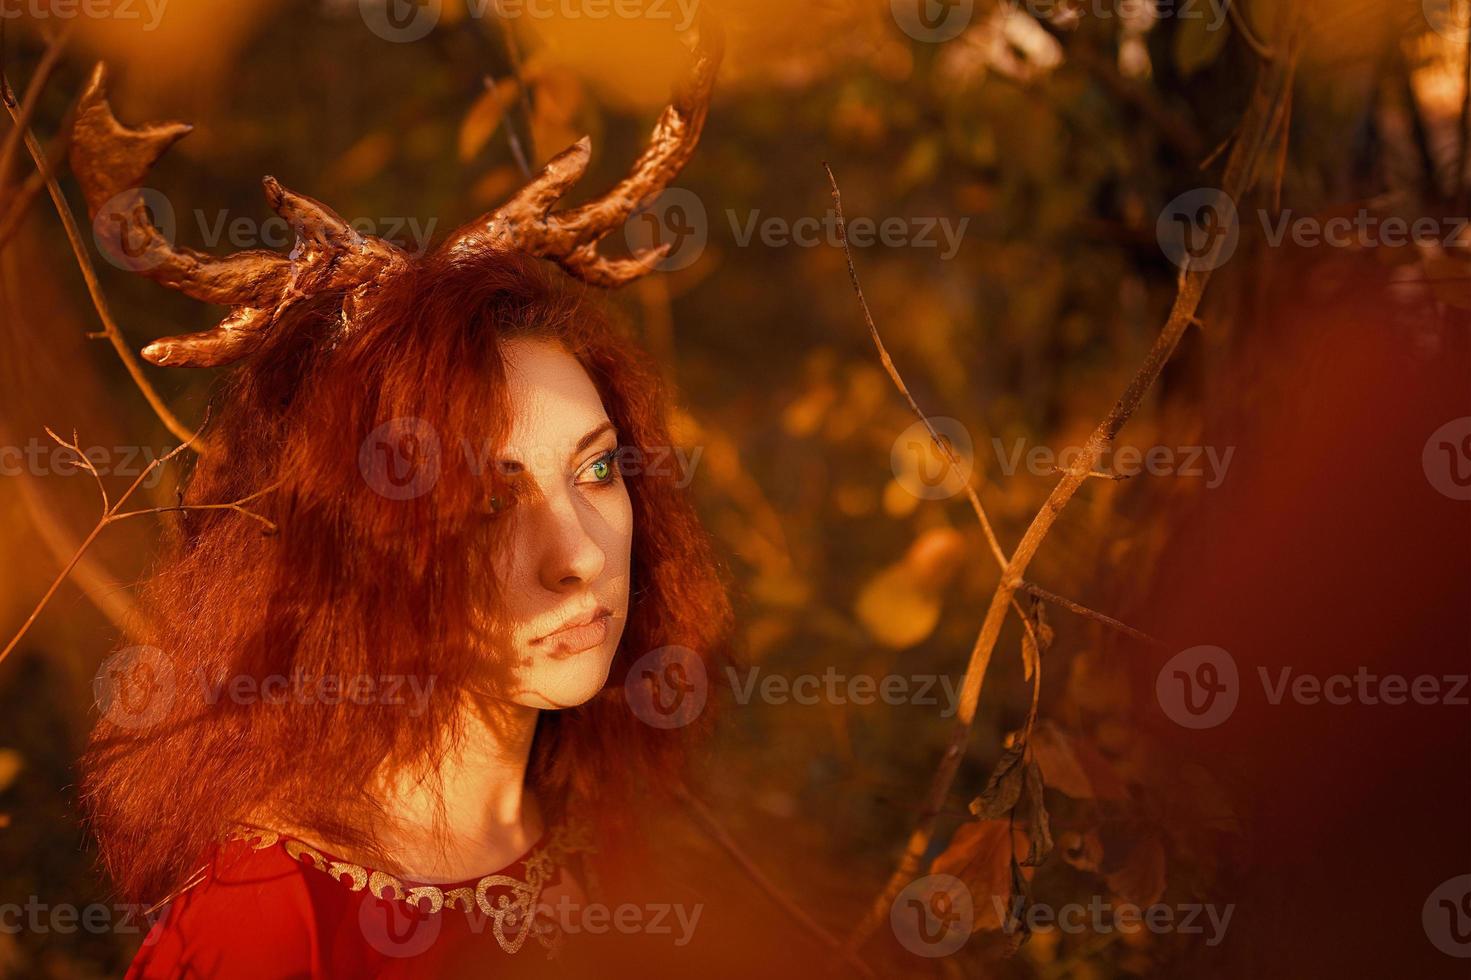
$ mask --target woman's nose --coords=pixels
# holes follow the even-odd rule
[[[540,523],[539,532],[543,537],[539,572],[542,586],[550,591],[563,591],[591,583],[599,577],[604,567],[605,553],[591,532],[590,522],[596,521],[596,515],[587,508],[580,507],[573,499],[565,495],[555,499],[542,499],[546,519]]]

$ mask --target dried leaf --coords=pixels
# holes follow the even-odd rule
[[[1022,640],[1022,651],[1024,666],[1024,679],[1031,683],[1035,673],[1040,667],[1041,656],[1047,652],[1053,641],[1056,632],[1046,623],[1045,605],[1034,598],[1026,612],[1032,629],[1024,629]]]
[[[982,794],[970,803],[970,810],[979,819],[984,821],[1007,817],[1016,806],[1021,795],[1025,778],[1025,767],[1023,760],[1025,744],[1017,744],[1007,750],[998,762]]]
[[[1075,799],[1123,800],[1127,798],[1127,789],[1110,762],[1095,748],[1084,740],[1064,733],[1051,723],[1044,721],[1037,725],[1032,736],[1032,748],[1036,759],[1040,765],[1047,785]]]
[[[1036,762],[1031,762],[1026,765],[1022,797],[1020,806],[1030,833],[1031,843],[1027,858],[1021,863],[1028,867],[1037,867],[1053,848],[1049,814],[1045,806],[1042,772]]]
[[[1002,929],[1002,915],[1007,912],[1015,893],[1013,834],[1020,834],[1020,846],[1027,846],[1026,835],[1013,830],[1009,819],[996,819],[963,824],[956,832],[946,849],[935,859],[933,873],[953,875],[965,883],[972,895],[974,911],[974,931]]]
[[[1013,895],[1013,901],[1007,911],[1006,921],[1002,925],[1010,939],[1007,955],[1013,954],[1031,938],[1031,930],[1026,912],[1031,903],[1029,886],[1030,870],[1019,865],[1014,856],[1010,866]]]

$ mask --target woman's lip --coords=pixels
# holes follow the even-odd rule
[[[584,622],[566,626],[537,640],[533,641],[534,645],[550,648],[553,652],[566,654],[581,652],[600,645],[606,638],[611,614],[608,610],[600,608],[593,613],[591,618]]]

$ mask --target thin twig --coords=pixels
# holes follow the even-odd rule
[[[823,165],[832,188],[839,242],[846,251],[850,280],[857,294],[870,335],[885,370],[914,413],[923,423],[933,442],[943,453],[949,465],[957,476],[961,473],[960,462],[949,442],[938,433],[927,414],[920,408],[893,362],[878,331],[861,288],[851,251],[847,246],[846,231],[840,192],[830,166],[824,160]],[[969,476],[963,481],[966,495],[981,525],[989,547],[998,564],[1004,568],[1007,563],[1007,558]]]
[[[74,215],[49,164],[45,151],[28,127],[21,127],[17,109],[7,104],[7,108],[17,125],[39,173],[43,175],[47,188],[71,246],[104,329],[105,336],[111,343],[134,382],[156,415],[169,431],[178,438],[192,444],[199,434],[190,431],[172,412],[144,374],[143,369],[113,318]],[[202,455],[207,455],[207,443],[201,440],[195,451]],[[0,85],[9,88],[8,83],[0,72]]]
[[[19,188],[9,195],[9,204],[0,220],[0,250],[4,249],[18,232],[25,217],[36,199],[46,188],[45,176],[33,169]],[[60,128],[47,148],[47,156],[59,178],[69,164],[69,151],[72,127],[76,106],[75,101],[64,118]]]
[[[1276,59],[1276,53],[1274,49],[1257,38],[1242,12],[1238,8],[1238,4],[1232,0],[1225,0],[1227,13],[1232,23],[1236,26],[1241,37],[1258,56],[1264,60],[1269,61]]]
[[[508,113],[505,126],[511,150],[523,177],[531,175],[531,163],[535,156],[534,138],[530,129],[533,113],[524,76],[519,47],[508,19],[501,10],[500,0],[496,0],[496,18],[518,88],[518,97],[528,129],[527,140],[531,145],[529,154],[523,147],[516,131],[513,114]]]
[[[1060,514],[1086,480],[1097,460],[1109,450],[1118,432],[1138,408],[1194,319],[1212,271],[1193,265],[1181,274],[1178,292],[1167,321],[1124,393],[1090,436],[1075,471],[1064,476],[1029,525],[994,594],[972,653],[962,685],[956,725],[931,783],[923,812],[898,865],[849,939],[848,949],[859,950],[887,916],[894,897],[921,871],[936,827],[936,815],[943,807],[960,766],[979,703],[984,678],[1008,609],[1029,565]],[[1291,86],[1296,62],[1295,51],[1292,57],[1262,63],[1239,138],[1228,160],[1222,185],[1231,200],[1239,200],[1254,186],[1260,161]],[[1294,30],[1292,46],[1295,50],[1299,39]]]
[[[1197,168],[1202,172],[1208,170],[1227,150],[1240,132],[1240,120],[1226,138],[1201,161]]]
[[[762,872],[705,804],[696,798],[681,785],[676,792],[703,830],[732,857],[746,875],[793,919],[824,945],[839,956],[862,976],[876,980],[876,974],[852,952],[845,949],[841,940],[815,920]]]
[[[1118,620],[1083,606],[1065,597],[1024,580],[1017,589],[1045,602],[1052,603],[1078,615],[1091,619],[1144,643],[1157,647],[1164,647],[1162,643],[1148,634],[1125,624]]]
[[[948,441],[941,437],[924,411],[919,407],[889,354],[870,311],[858,277],[852,252],[848,243],[840,190],[830,166],[824,161],[823,166],[828,176],[834,201],[836,224],[839,242],[845,251],[851,283],[854,288],[872,340],[882,364],[895,386],[925,426],[933,442],[944,453],[947,464],[957,476],[960,472],[959,461]],[[1010,563],[995,533],[971,480],[967,476],[964,485],[969,502],[981,525],[991,552],[999,567],[1004,571]],[[1093,618],[1115,622],[1102,614],[1087,610],[1086,614]],[[1080,604],[1066,599],[1068,609],[1085,610]],[[1016,612],[1022,614],[1019,605]]]
[[[134,517],[168,513],[219,510],[228,510],[236,512],[260,522],[266,527],[268,533],[274,534],[278,529],[275,523],[262,515],[248,509],[244,505],[253,501],[278,488],[280,484],[276,484],[229,503],[184,505],[174,505],[140,509],[117,514],[112,520],[117,521]]]
[[[1290,88],[1285,97],[1282,125],[1278,143],[1278,151],[1273,184],[1273,208],[1275,212],[1281,213],[1281,196],[1286,172],[1290,142],[1293,105],[1293,93]]]
[[[91,545],[100,534],[107,523],[104,519],[98,523],[83,541],[72,557],[54,579],[49,587],[20,628],[0,654],[1,664],[21,640]]]
[[[118,522],[143,515],[165,512],[222,509],[234,510],[260,521],[272,532],[277,526],[263,516],[246,510],[244,505],[276,489],[276,485],[262,489],[238,500],[223,504],[182,505],[174,507],[144,509],[124,512],[122,507],[155,471],[189,448],[198,436],[197,432],[168,453],[150,461],[122,495],[104,512],[102,517],[61,570],[20,628],[0,653],[1,664],[20,642],[63,583],[104,529]],[[91,469],[91,464],[81,455],[86,468]],[[72,447],[58,438],[62,444]]]
[[[100,494],[103,513],[110,513],[111,507],[107,491],[100,474],[94,465],[79,446],[79,439],[74,429],[72,442],[68,443],[47,426],[43,429],[54,441],[63,447],[72,451],[77,457],[77,465],[88,472],[93,476]]]
[[[21,144],[21,138],[33,119],[45,87],[58,65],[75,25],[73,20],[67,24],[47,47],[29,83],[25,94],[18,106],[13,91],[6,79],[0,86],[0,97],[10,111],[15,123],[6,134],[4,142],[0,147],[0,188],[7,187],[12,169]]]
[[[1021,619],[1026,635],[1025,640],[1030,638],[1036,659],[1032,667],[1032,692],[1030,705],[1022,736],[1022,743],[1029,751],[1031,735],[1039,712],[1042,672],[1042,658],[1045,652],[1045,644],[1034,623],[1033,616],[1022,610],[1014,598],[1012,604]],[[1040,618],[1042,607],[1034,601],[1033,606]]]

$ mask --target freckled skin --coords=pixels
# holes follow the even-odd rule
[[[509,521],[509,544],[493,565],[506,597],[515,665],[508,700],[523,706],[547,709],[567,707],[588,701],[603,687],[627,617],[633,517],[628,491],[610,456],[618,447],[618,437],[610,423],[598,392],[581,364],[560,346],[542,340],[514,340],[504,346],[513,419],[512,429],[498,458],[518,466],[535,491],[520,495],[502,519]],[[605,636],[590,649],[570,651],[547,634],[599,607],[610,611]],[[579,451],[577,443],[596,433]]]

